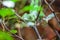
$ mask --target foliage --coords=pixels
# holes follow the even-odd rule
[[[43,11],[43,7],[41,7],[39,16],[40,18],[45,16],[44,12]]]
[[[35,0],[31,0],[31,4],[27,6],[25,6],[21,11],[20,9],[20,13],[22,11],[30,11],[30,13],[29,14],[25,13],[22,17],[24,20],[29,21],[35,21],[35,20],[37,16],[38,12],[40,12],[39,15],[39,17],[40,19],[45,16],[43,11],[43,7],[40,5],[39,7],[38,2],[38,0],[33,1]]]
[[[17,30],[12,29],[12,30],[9,31],[14,34],[17,33]]]
[[[20,1],[18,0],[10,0],[14,2]]]
[[[3,18],[7,16],[9,17],[10,16],[15,14],[12,10],[11,8],[1,8],[0,11],[0,16]]]
[[[30,15],[26,13],[21,17],[25,20],[28,21],[33,21],[31,15]]]
[[[35,10],[39,11],[42,10],[42,6],[35,7],[33,6],[28,6],[30,5],[23,7],[25,8],[20,9],[20,13],[22,10],[23,12],[33,10],[31,11]]]
[[[9,33],[0,31],[0,40],[13,40],[13,39]]]
[[[26,6],[21,10],[26,11],[30,11],[32,9],[33,12],[33,9],[35,9],[39,11],[40,11],[39,17],[41,18],[41,17],[45,16],[43,11],[43,7],[41,6],[40,5],[37,9],[35,8],[32,7],[34,6],[29,7],[31,6]],[[25,13],[22,17],[24,17],[22,18],[30,21],[34,21],[35,18],[33,18],[35,17],[30,14]]]
[[[32,1],[30,5],[26,6],[24,8],[20,9],[20,12],[24,11],[23,12],[29,11],[30,12],[31,10],[32,12],[28,14],[26,13],[22,17],[23,20],[25,20],[27,22],[28,25],[34,25],[35,21],[37,15],[36,15],[36,13],[41,12],[39,13],[39,18],[41,18],[46,15],[44,15],[44,12],[43,12],[43,7],[38,5],[38,3],[39,1],[38,0],[35,0],[35,3],[33,2],[33,0]],[[17,18],[17,16],[15,16],[15,12],[13,11],[13,9],[10,8],[2,8],[0,9],[0,15],[3,18],[7,17],[8,19],[12,19],[15,18],[16,19]],[[0,40],[13,40],[13,38],[11,37],[10,34],[7,33],[7,32],[2,32],[2,31],[0,32]],[[8,23],[8,26],[10,24],[10,26],[12,26],[11,29],[17,20],[8,20],[9,23]],[[22,22],[20,23],[20,25],[22,29],[24,27],[26,26],[26,23]],[[14,29],[10,30],[11,33],[15,34],[15,33],[17,33],[17,30],[14,30]],[[14,2],[16,2],[20,0],[10,0]],[[34,13],[33,12],[34,12]],[[36,12],[36,13],[35,13]],[[35,14],[34,13],[35,13]],[[19,20],[20,21],[20,20]],[[6,37],[7,36],[7,37]]]

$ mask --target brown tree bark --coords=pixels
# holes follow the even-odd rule
[[[23,29],[24,31],[24,39],[27,40],[37,40],[37,36],[33,29],[31,27],[27,27]]]
[[[40,25],[38,26],[39,32],[41,34],[42,37],[48,39],[48,40],[52,40],[57,35],[55,33],[53,30],[48,24],[45,24],[45,22],[44,21],[40,23]],[[45,25],[44,24],[45,24]]]

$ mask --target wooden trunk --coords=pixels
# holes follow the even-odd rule
[[[50,20],[49,23],[52,27],[59,31],[60,31],[60,26],[58,24],[57,20],[54,18]]]
[[[37,40],[37,36],[34,30],[30,27],[27,27],[23,29],[24,31],[24,36],[23,36],[25,40]]]
[[[51,27],[47,24],[43,26],[44,25],[40,25],[45,23],[43,22],[42,22],[38,27],[39,32],[43,38],[45,38],[49,40],[52,40],[56,35]]]

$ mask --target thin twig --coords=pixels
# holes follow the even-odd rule
[[[37,14],[37,17],[35,21],[35,24],[33,27],[35,29],[35,31],[39,39],[39,40],[42,40],[41,35],[39,33],[38,29],[37,28],[36,24],[38,20],[38,17],[39,17],[39,13]],[[42,0],[40,0],[40,7],[42,5],[42,2],[41,2]],[[37,4],[38,5],[38,4]],[[38,11],[37,11],[38,12]]]
[[[5,24],[5,21],[3,19],[3,24],[7,31],[8,31],[12,34],[14,33],[11,32],[10,31]],[[20,39],[25,40],[23,38],[18,36],[19,35],[13,34]]]
[[[18,18],[24,21],[19,14],[15,13]]]
[[[41,35],[40,35],[36,26],[36,25],[32,27],[34,28],[36,33],[39,38],[39,40],[42,40]]]
[[[0,23],[2,27],[2,30],[5,31],[5,27],[4,27],[2,19],[0,19]]]
[[[51,5],[56,1],[54,0],[52,0],[50,4]]]
[[[44,0],[47,5],[48,5],[52,12],[54,12],[54,11],[51,6],[51,5],[54,1],[49,4],[46,0]]]
[[[52,0],[50,3],[51,6],[53,4],[55,0]],[[48,6],[46,10],[50,9],[49,8]],[[45,11],[45,13],[46,13],[46,12]]]
[[[2,30],[5,31],[5,28],[3,24],[1,22]]]
[[[59,22],[55,13],[54,12],[54,11],[50,4],[45,0],[44,0],[45,2],[49,7],[54,14],[57,21],[58,22]],[[56,34],[60,39],[60,35],[57,30],[54,29],[56,28],[53,28],[55,33],[56,33]]]
[[[23,20],[21,16],[18,14],[17,15],[17,11],[16,13],[15,10],[12,9],[12,11],[15,12],[15,14],[16,16],[24,22],[26,21],[24,20]]]
[[[51,8],[52,3],[56,0],[53,0],[50,4],[45,0],[44,0],[45,2],[49,7],[54,14],[56,19],[59,25],[59,20],[54,11],[52,7]]]

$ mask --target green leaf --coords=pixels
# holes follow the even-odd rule
[[[28,11],[32,8],[30,6],[26,6],[20,10],[20,12],[22,11],[26,12],[24,11]]]
[[[0,40],[13,40],[13,39],[9,33],[0,31]]]
[[[17,16],[13,15],[9,17],[6,19],[10,19],[19,18]]]
[[[0,14],[3,18],[7,16],[10,16],[15,14],[12,9],[8,8],[1,8],[0,10]]]
[[[43,7],[41,5],[40,8],[39,7],[40,11],[39,17],[40,16],[41,17],[45,16],[44,12],[43,11]]]
[[[17,30],[10,30],[10,32],[14,34],[17,33]]]
[[[45,16],[44,12],[42,11],[40,11],[40,15],[38,15],[42,17]]]
[[[18,0],[12,0],[10,1],[16,2],[20,1]]]
[[[38,10],[40,11],[43,11],[43,7],[41,6],[40,5]]]
[[[22,19],[26,20],[27,21],[35,21],[35,15],[25,13],[22,17]]]
[[[36,10],[40,10],[40,6],[38,7],[37,5],[36,7],[32,6],[26,6],[19,11],[22,12],[33,10],[31,11]]]

